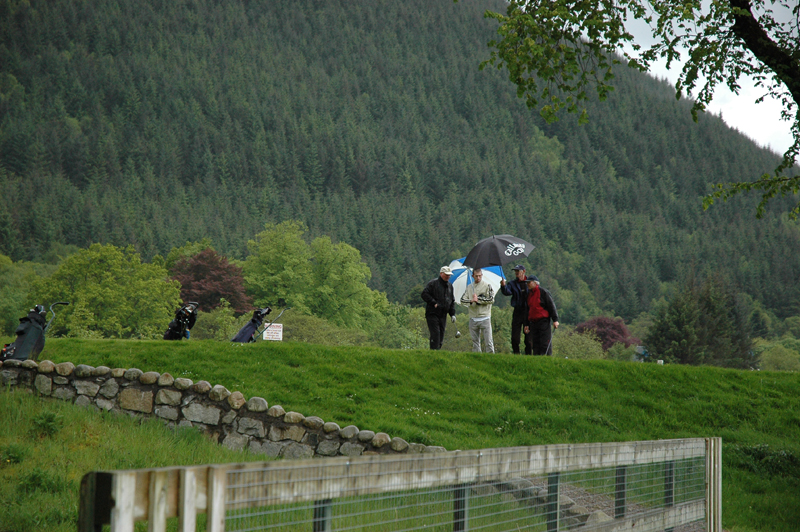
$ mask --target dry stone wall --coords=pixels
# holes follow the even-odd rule
[[[410,443],[382,432],[362,430],[353,425],[343,427],[315,416],[305,416],[297,412],[286,412],[281,405],[269,406],[265,399],[258,397],[246,398],[238,391],[230,392],[223,386],[182,378],[173,378],[169,373],[145,372],[134,368],[128,369],[75,365],[70,362],[60,363],[10,360],[0,363],[0,383],[3,391],[14,388],[25,389],[37,395],[71,402],[83,407],[160,419],[171,427],[194,427],[228,448],[235,450],[249,449],[251,453],[293,459],[345,455],[443,452],[443,447]],[[487,491],[509,495],[525,506],[534,506],[541,510],[547,503],[547,488],[535,485],[530,479],[515,478],[505,482],[499,482],[473,487],[479,495]],[[600,509],[587,509],[566,496],[559,496],[560,522],[566,527],[595,524],[613,520]]]
[[[386,433],[360,429],[353,425],[342,428],[334,422],[327,422],[316,416],[307,416],[294,411],[286,412],[280,404],[271,406],[261,397],[246,398],[238,391],[231,392],[222,385],[212,385],[206,381],[195,382],[185,378],[174,378],[169,373],[145,372],[135,368],[128,369],[75,365],[70,362],[60,363],[10,360],[0,363],[0,383],[4,389],[23,387],[38,395],[71,402],[79,406],[160,419],[171,427],[193,427],[204,432],[212,439],[233,450],[249,449],[253,453],[274,457],[297,458],[325,457],[343,455],[444,452],[443,447],[409,443],[401,438],[392,438]]]

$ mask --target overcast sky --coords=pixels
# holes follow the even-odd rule
[[[717,86],[707,112],[711,112],[722,115],[722,119],[731,127],[738,130],[753,140],[760,146],[769,148],[781,155],[791,146],[792,142],[789,122],[780,120],[782,107],[779,101],[766,96],[762,103],[756,104],[755,101],[767,91],[763,88],[756,88],[751,80],[740,79],[741,90],[738,95],[733,93],[725,86]],[[680,71],[674,64],[669,71],[661,64],[651,69],[651,73],[658,78],[666,78],[674,86]]]
[[[779,100],[767,97],[759,104],[755,104],[756,100],[768,91],[764,88],[757,88],[751,78],[739,78],[741,88],[738,94],[734,94],[723,84],[716,87],[713,98],[707,108],[709,112],[720,114],[727,124],[752,139],[760,146],[769,148],[781,155],[792,145],[790,122],[781,120],[782,107]],[[661,79],[666,79],[674,86],[680,72],[682,64],[673,63],[669,71],[665,67],[665,60],[651,66],[650,73]],[[627,27],[636,37],[637,42],[645,48],[653,42],[652,35],[644,21],[628,21]],[[788,21],[792,19],[790,11],[772,2],[776,20]],[[702,85],[698,79],[698,87]]]

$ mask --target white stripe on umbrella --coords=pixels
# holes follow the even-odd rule
[[[463,263],[466,257],[452,261],[449,266],[454,274],[450,277],[449,281],[453,286],[454,295],[456,303],[460,303],[460,299],[466,290],[467,286],[474,282],[470,269],[465,267]],[[491,266],[482,268],[484,274],[482,279],[492,286],[495,296],[499,293],[501,280],[506,278],[501,266]]]

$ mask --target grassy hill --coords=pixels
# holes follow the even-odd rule
[[[746,372],[704,367],[665,366],[607,361],[576,361],[550,358],[446,352],[338,348],[286,342],[240,346],[217,342],[101,341],[53,339],[40,359],[156,371],[222,385],[295,411],[363,429],[378,430],[415,442],[442,445],[451,450],[528,445],[719,436],[723,438],[723,526],[730,531],[795,531],[800,520],[800,376],[792,373]],[[14,426],[22,419],[11,419],[16,395],[0,393],[0,425]],[[68,474],[77,479],[88,470],[121,467],[104,461],[110,452],[97,452],[97,461],[79,466],[87,469]],[[8,464],[0,470],[4,507],[15,489]],[[27,456],[27,463],[44,469],[53,466],[34,453]],[[27,444],[4,433],[0,449]],[[44,528],[0,528],[0,532],[19,532]],[[82,445],[101,445],[103,438],[87,438]],[[200,453],[187,459],[201,463],[210,458]],[[143,460],[136,467],[160,465]],[[251,459],[240,455],[232,460]]]

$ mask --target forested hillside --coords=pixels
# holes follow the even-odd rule
[[[688,278],[715,272],[780,318],[800,313],[800,226],[782,215],[779,201],[762,220],[755,220],[756,197],[740,198],[702,212],[701,199],[713,183],[754,179],[777,164],[778,156],[758,147],[712,115],[692,123],[688,102],[676,101],[670,85],[620,67],[616,90],[607,102],[590,102],[590,124],[579,127],[571,116],[549,126],[521,102],[502,71],[478,69],[496,26],[482,12],[504,9],[496,0],[364,0],[294,1],[0,0],[0,252],[15,260],[44,261],[54,245],[133,244],[146,260],[187,242],[210,238],[218,252],[244,259],[247,242],[269,222],[304,220],[311,236],[325,235],[359,249],[372,271],[371,286],[396,301],[416,300],[417,286],[486,235],[514,233],[538,245],[526,263],[554,293],[569,324],[603,313],[633,319]]]

